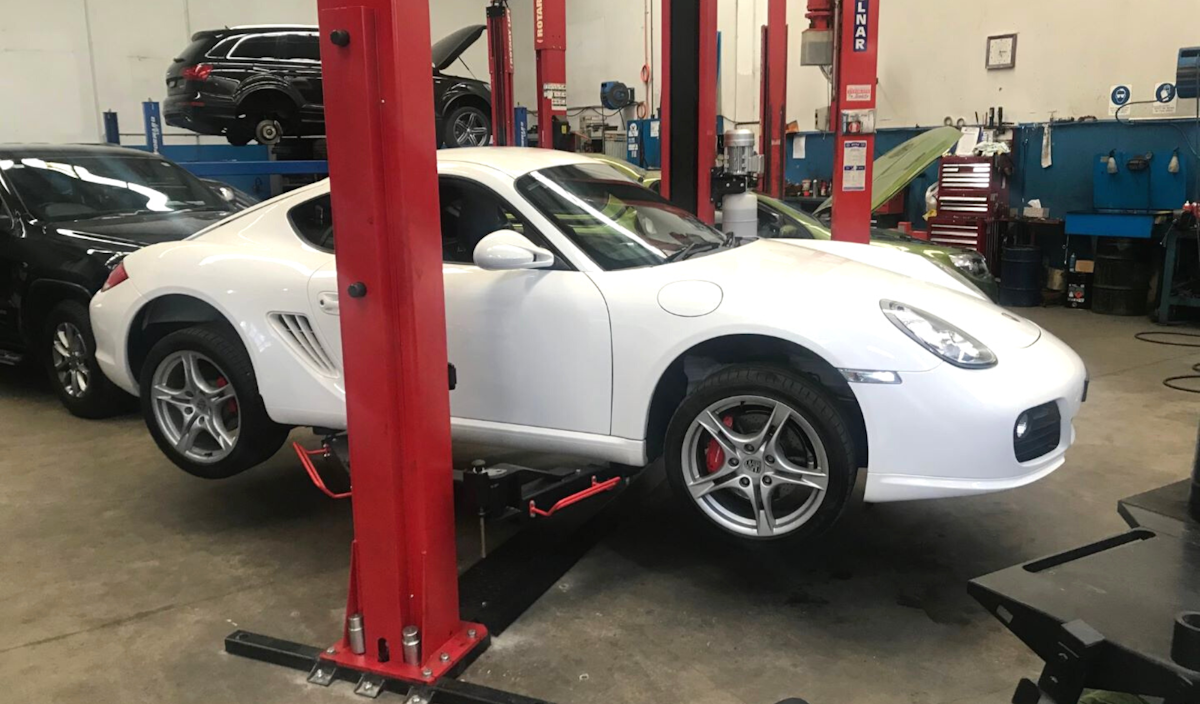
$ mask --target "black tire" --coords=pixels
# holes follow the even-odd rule
[[[39,343],[38,356],[59,399],[69,412],[78,417],[90,419],[101,419],[131,411],[135,406],[134,399],[106,378],[95,360],[95,342],[87,309],[83,303],[76,301],[63,301],[54,306],[47,317]],[[55,352],[57,340],[59,350],[64,351],[59,329],[70,343],[67,357]]]
[[[477,107],[467,105],[455,108],[446,117],[443,127],[443,143],[448,147],[479,146],[490,144],[492,136],[492,127],[490,114]],[[476,133],[475,141],[471,143],[461,143],[456,133],[456,124],[461,120],[466,120],[476,125],[481,125],[484,133]]]
[[[664,459],[667,478],[677,503],[703,529],[743,542],[801,543],[819,535],[834,525],[848,506],[853,490],[856,452],[849,426],[825,391],[818,385],[787,369],[758,365],[734,365],[715,373],[699,385],[679,406],[668,425],[664,442]],[[784,404],[805,420],[818,438],[826,459],[824,495],[808,514],[801,507],[796,508],[797,525],[778,535],[752,535],[736,531],[709,515],[691,495],[688,485],[690,475],[684,465],[685,440],[694,421],[710,407],[741,396],[757,397]],[[765,463],[780,461],[767,456],[756,464],[762,475],[754,479],[746,475],[751,464],[743,459],[742,466],[726,482],[752,481],[749,492],[768,491],[758,485],[772,469]],[[768,422],[764,413],[760,424],[753,428],[734,428],[749,435]],[[733,494],[732,501],[744,501],[748,512],[758,514],[750,509],[750,499]],[[772,497],[784,485],[776,478],[774,488],[766,495]],[[710,436],[698,431],[696,446]],[[793,434],[800,427],[794,424],[787,431]],[[802,502],[805,496],[799,493],[793,501]],[[724,494],[729,491],[716,490],[711,495]],[[698,463],[708,456],[688,460]],[[716,472],[710,463],[705,471]],[[753,407],[740,405],[736,409]]]
[[[234,146],[244,146],[249,144],[254,138],[254,130],[240,123],[228,127],[225,134],[227,141]]]
[[[158,342],[149,353],[140,374],[141,407],[146,425],[159,448],[176,465],[190,474],[207,479],[220,479],[233,476],[267,460],[279,450],[286,440],[290,429],[271,420],[264,407],[251,360],[236,332],[223,323],[208,323],[173,332]],[[237,434],[227,455],[214,461],[199,461],[181,453],[167,437],[155,413],[153,395],[156,370],[169,358],[185,352],[199,353],[234,390],[237,418]],[[208,433],[215,440],[216,434]]]

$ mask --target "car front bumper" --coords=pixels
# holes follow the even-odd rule
[[[968,495],[1016,488],[1041,479],[1063,465],[1066,451],[1076,438],[1072,422],[1083,401],[1086,379],[1084,363],[1072,349],[1045,331],[1040,340],[1027,348],[998,352],[999,365],[987,370],[967,370],[944,364],[929,372],[903,374],[900,385],[852,384],[867,428],[869,459],[864,501],[871,503]],[[1016,422],[1021,413],[1048,403],[1056,403],[1061,419],[1058,445],[1046,453],[1025,462],[1018,461],[1014,446]]]

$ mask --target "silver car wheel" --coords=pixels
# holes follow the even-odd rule
[[[155,370],[152,380],[151,401],[155,422],[166,440],[179,454],[197,463],[210,464],[226,458],[235,449],[239,434],[241,417],[237,395],[225,372],[208,357],[198,352],[185,350],[173,353],[164,358]]]
[[[461,147],[482,146],[487,142],[489,130],[481,113],[470,110],[463,113],[456,118],[453,127],[456,144]]]
[[[87,366],[87,347],[83,334],[78,327],[69,322],[63,322],[56,326],[51,348],[52,363],[58,382],[68,395],[75,398],[80,398],[86,393],[90,385],[90,372]]]
[[[734,534],[764,538],[780,537],[797,530],[810,520],[822,503],[827,491],[829,462],[825,447],[814,427],[800,412],[783,402],[756,395],[728,397],[708,406],[693,420],[684,437],[681,462],[686,486],[692,499],[703,512],[720,527]]]

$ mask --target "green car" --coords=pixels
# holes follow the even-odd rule
[[[871,244],[926,256],[957,278],[971,284],[993,300],[997,299],[998,283],[989,271],[985,257],[977,251],[933,244],[896,230],[871,228]],[[757,194],[759,236],[767,238],[793,238],[827,240],[833,239],[829,226],[816,217],[786,203],[762,194]],[[896,153],[906,154],[907,159],[904,171],[914,174],[924,171],[948,146],[940,146],[942,141],[961,135],[952,128],[941,128],[947,133],[937,130],[921,135],[880,157],[876,164],[883,163]],[[662,177],[659,171],[649,171],[623,160],[597,154],[592,156],[607,163],[655,191]],[[931,138],[940,138],[933,148],[923,150],[927,154],[933,154],[932,159],[925,161],[923,157],[913,162],[911,144],[923,139],[927,144]],[[901,189],[908,181],[897,185],[875,183],[876,196],[886,192],[885,201]],[[899,180],[888,178],[890,169],[879,169],[876,174],[890,180]]]

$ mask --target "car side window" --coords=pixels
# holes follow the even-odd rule
[[[454,263],[472,263],[475,246],[486,236],[498,230],[507,229],[523,234],[541,246],[540,237],[529,228],[521,217],[488,188],[463,179],[442,177],[439,181],[443,251],[443,261]]]
[[[287,60],[320,61],[319,42],[318,34],[312,33],[298,33],[286,35],[283,39],[280,57]]]
[[[800,222],[760,203],[758,207],[758,237],[763,238],[806,239],[813,239],[811,232]]]
[[[279,59],[281,52],[281,45],[283,37],[279,35],[261,34],[259,35],[249,35],[237,41],[229,54],[230,58],[255,59]]]
[[[288,213],[289,220],[295,232],[307,243],[323,251],[331,252],[335,251],[335,243],[330,194],[325,194],[295,206]]]

